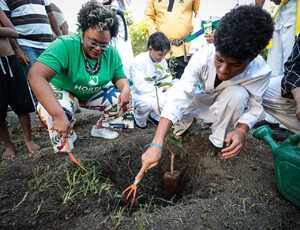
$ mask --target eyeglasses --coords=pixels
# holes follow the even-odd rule
[[[103,51],[107,50],[107,49],[109,45],[109,43],[105,43],[97,42],[89,38],[85,38],[87,39],[87,45],[94,49],[96,49],[98,47]]]

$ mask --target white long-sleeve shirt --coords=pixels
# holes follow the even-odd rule
[[[188,107],[197,103],[192,102],[198,98],[194,96],[201,90],[200,94],[205,96],[210,99],[206,101],[209,107],[214,101],[219,93],[228,86],[235,85],[239,85],[245,87],[249,94],[248,109],[243,113],[237,123],[242,123],[247,124],[251,129],[263,113],[262,100],[262,96],[268,87],[271,70],[260,55],[248,64],[245,70],[231,79],[224,81],[215,88],[214,85],[216,77],[216,70],[214,62],[215,52],[214,46],[207,46],[206,49],[203,49],[193,55],[181,78],[168,92],[167,97],[168,99],[163,109],[161,116],[171,120],[173,124],[177,121],[181,119]]]
[[[131,80],[133,84],[132,89],[133,97],[143,96],[147,95],[156,97],[155,96],[155,91],[154,82],[152,81],[147,81],[146,78],[160,75],[155,67],[156,63],[157,64],[161,66],[163,72],[168,72],[168,67],[167,63],[165,59],[158,63],[153,62],[150,57],[149,52],[143,52],[135,57],[130,67],[130,75],[129,79]],[[171,82],[172,79],[170,74],[170,78],[163,80],[166,82]]]

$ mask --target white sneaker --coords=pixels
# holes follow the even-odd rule
[[[90,133],[92,137],[97,137],[107,139],[114,139],[118,137],[119,136],[118,132],[113,131],[107,128],[96,128],[96,126],[93,126],[91,130],[91,133]]]

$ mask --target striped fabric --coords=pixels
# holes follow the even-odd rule
[[[18,41],[19,45],[43,49],[47,48],[50,43],[53,39],[52,32],[47,13],[49,10],[50,0],[0,0],[0,9],[6,12],[9,17],[14,25],[19,35]]]
[[[282,78],[281,85],[281,92],[283,97],[289,98],[293,98],[291,91],[296,88],[300,87],[300,36],[298,36],[294,46],[291,54],[288,60],[285,64],[284,67],[284,77]]]

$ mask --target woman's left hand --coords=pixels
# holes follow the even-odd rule
[[[122,89],[124,90],[121,90],[118,100],[118,104],[119,104],[123,112],[126,112],[127,110],[127,104],[129,104],[130,100],[130,90],[126,88]]]

